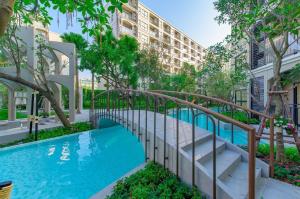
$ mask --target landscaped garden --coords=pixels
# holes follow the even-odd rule
[[[106,198],[109,199],[118,199],[122,198],[143,199],[147,199],[149,198],[154,199],[158,198],[189,199],[199,199],[204,198],[201,193],[197,190],[191,188],[182,182],[172,173],[166,169],[159,165],[151,162],[145,166],[145,168],[128,177],[117,182],[111,195]]]
[[[300,176],[299,99],[300,63],[299,59],[300,23],[300,4],[296,1],[254,1],[214,0],[214,8],[218,13],[215,19],[217,23],[231,25],[231,33],[222,41],[209,46],[205,49],[183,34],[176,38],[165,39],[177,31],[170,28],[169,33],[163,33],[162,41],[152,43],[153,39],[159,41],[161,33],[148,35],[141,39],[138,28],[143,27],[148,31],[148,23],[144,26],[137,20],[138,25],[130,31],[123,27],[114,30],[111,26],[112,16],[126,15],[125,20],[137,19],[141,12],[138,4],[132,7],[133,1],[123,0],[98,0],[74,1],[29,0],[23,1],[5,0],[0,5],[0,91],[1,97],[0,120],[8,120],[8,106],[16,103],[20,107],[16,94],[20,91],[23,110],[28,109],[22,99],[26,91],[37,99],[31,101],[33,115],[31,125],[39,125],[38,117],[48,118],[54,115],[59,119],[61,127],[50,128],[30,134],[26,138],[0,145],[1,172],[0,177],[17,182],[14,194],[28,194],[34,198],[41,198],[40,192],[31,193],[25,189],[40,186],[45,197],[56,198],[63,193],[66,198],[86,198],[103,189],[129,171],[147,161],[145,168],[117,182],[107,199],[132,198],[179,198],[195,199],[205,198],[195,185],[205,178],[198,179],[195,184],[195,171],[204,175],[217,187],[218,191],[236,191],[240,187],[229,187],[235,183],[249,183],[246,193],[242,193],[238,196],[254,198],[256,193],[248,191],[260,188],[255,186],[255,164],[250,159],[252,154],[267,164],[256,164],[262,172],[259,177],[269,180],[268,175],[264,173],[271,161],[270,141],[274,139],[275,151],[274,174],[273,178],[300,187]],[[191,161],[193,174],[190,185],[184,183],[170,171],[155,163],[147,160],[152,156],[148,149],[153,146],[154,160],[157,151],[161,152],[157,145],[157,124],[156,117],[164,118],[164,161],[175,164],[166,154],[167,131],[166,115],[170,116],[169,121],[174,121],[173,130],[182,122],[184,132],[192,137],[189,144],[182,146],[176,143],[177,159],[179,152],[189,157],[186,161]],[[100,123],[99,117],[109,114],[96,115],[101,111],[114,109],[118,106],[119,110],[133,112],[141,109],[145,114],[145,135],[135,129],[133,120],[129,125],[129,112],[127,112],[127,128],[115,124],[109,128],[95,129],[94,123]],[[65,15],[67,28],[75,23],[82,32],[66,32],[56,39],[62,42],[51,41],[49,28],[56,20],[59,26],[60,15]],[[218,139],[215,148],[219,150],[215,161],[212,151],[201,155],[201,146],[205,148],[215,141],[215,136],[200,137],[195,138],[195,132],[199,133],[214,133],[224,139]],[[80,71],[87,72],[90,76],[91,88],[80,88]],[[90,122],[76,123],[75,113],[84,115],[80,108],[89,109]],[[235,171],[244,173],[245,165],[253,171],[245,179],[238,182],[231,172]],[[163,93],[173,97],[168,104],[165,96],[153,97],[161,91],[173,91],[177,94]],[[240,103],[252,109],[249,114],[233,105]],[[16,119],[24,119],[28,117],[28,112],[16,111]],[[210,166],[221,160],[225,162],[216,166],[217,172],[213,173]],[[158,26],[163,23],[163,32],[169,26],[167,22],[158,20]],[[285,60],[289,55],[294,57],[287,68]],[[26,134],[27,129],[15,129],[15,133]],[[242,92],[244,99],[237,100],[237,91]],[[136,8],[136,12],[127,16],[126,12]],[[32,35],[22,35],[32,27]],[[170,45],[179,41],[176,51]],[[153,129],[153,142],[147,133]],[[107,96],[100,100],[100,94],[107,91]],[[219,180],[227,187],[220,190]],[[148,121],[155,121],[152,129],[148,125]],[[57,12],[57,17],[53,21],[52,11]],[[267,65],[262,73],[257,69]],[[118,33],[119,29],[125,31],[130,34]],[[177,130],[177,143],[181,131]],[[126,3],[130,4],[130,8],[124,9]],[[246,150],[250,157],[242,155]],[[224,176],[218,173],[222,167]],[[143,16],[155,16],[148,13]],[[8,100],[17,100],[11,104]],[[141,135],[144,139],[145,143],[141,142]],[[251,144],[253,150],[247,150]],[[178,51],[176,58],[172,55]],[[183,45],[186,50],[181,52]],[[198,98],[194,94],[203,96]],[[255,148],[258,141],[261,143]],[[136,89],[139,94],[134,94]],[[292,108],[288,107],[292,103]]]

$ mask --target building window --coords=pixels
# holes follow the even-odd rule
[[[139,11],[140,16],[145,17],[143,18],[148,18],[148,12],[145,10],[141,8]]]
[[[264,110],[264,77],[259,77],[251,79],[251,92],[252,96],[251,101],[251,109],[258,111],[260,111],[259,112]]]
[[[143,43],[148,43],[148,37],[146,35],[142,34],[141,37],[142,44]]]
[[[139,26],[141,29],[142,30],[147,32],[148,31],[148,27],[147,23],[143,22],[144,21],[139,21]]]

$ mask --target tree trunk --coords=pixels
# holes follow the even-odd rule
[[[94,112],[94,108],[95,110],[94,101],[94,96],[95,98],[94,93],[95,95],[94,90],[94,80],[95,76],[93,71],[92,74],[92,89],[91,104],[91,111],[93,116]]]
[[[49,92],[39,92],[43,95],[48,99],[51,104],[51,105],[55,112],[58,117],[62,123],[65,127],[71,127],[69,120],[67,118],[64,113],[59,104],[55,98],[53,94],[52,96]]]
[[[284,154],[284,150],[283,133],[283,128],[281,127],[275,127],[276,139],[276,144],[277,148],[276,155],[276,160],[279,162],[284,162],[285,158]]]
[[[278,57],[277,55],[275,62],[274,63],[274,81],[273,85],[275,89],[275,91],[280,91],[282,90],[281,81],[281,76],[280,72],[282,63],[282,57]],[[277,149],[276,160],[280,162],[283,162],[285,158],[284,155],[283,133],[283,131],[282,130],[277,132],[276,131]],[[276,96],[273,96],[275,108],[275,116],[278,117],[283,116],[282,111],[282,107],[283,107],[280,96],[278,95],[274,95]]]
[[[13,8],[15,1],[16,0],[0,0],[0,37],[2,37],[3,36],[5,32],[7,27],[10,20],[10,18],[13,13]]]
[[[80,114],[81,112],[81,108],[80,99],[81,95],[80,97],[79,84],[79,75],[78,66],[76,66],[76,86],[75,84],[76,88],[76,101],[77,113]],[[76,63],[78,63],[77,61],[76,59]]]
[[[52,93],[35,84],[31,82],[29,82],[19,77],[16,77],[8,75],[4,73],[0,73],[0,78],[1,78],[18,83],[25,86],[37,91],[42,95],[48,99],[60,120],[65,127],[70,127],[71,125],[69,121],[64,114],[64,113],[59,104]]]

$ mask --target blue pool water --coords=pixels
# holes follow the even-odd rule
[[[0,181],[12,180],[14,184],[12,198],[13,199],[84,199],[88,198],[144,162],[144,156],[143,147],[131,133],[124,128],[118,125],[110,128],[95,130],[56,139],[10,148],[0,150]]]
[[[237,145],[247,145],[248,141],[247,132],[246,132],[239,128],[235,126],[234,125],[233,136],[233,143]],[[231,124],[225,124],[224,126],[224,123],[220,125],[220,130],[218,133],[218,125],[216,121],[216,131],[217,135],[218,135],[224,139],[229,142],[232,142],[232,137]],[[204,115],[199,115],[195,120],[196,127],[197,126],[201,128],[206,129],[208,129],[211,133],[213,130],[213,125],[210,119],[207,126],[207,117]],[[186,109],[182,109],[179,113],[179,119],[187,122],[192,123],[192,113]],[[172,111],[171,111],[170,115],[173,117],[176,117],[176,112]],[[216,111],[218,110],[216,109],[212,109]]]

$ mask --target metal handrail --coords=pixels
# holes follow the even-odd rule
[[[247,113],[249,119],[249,114],[252,114],[260,117],[261,121],[265,121],[267,118],[270,122],[270,124],[269,137],[263,137],[265,139],[269,139],[270,145],[270,158],[269,162],[270,172],[270,176],[273,177],[274,175],[274,158],[275,160],[274,153],[274,143],[275,139],[274,128],[274,116],[269,115],[250,109],[236,104],[231,102],[216,98],[203,95],[194,93],[182,92],[175,91],[159,90],[151,90],[151,92],[153,92],[170,95],[175,95],[182,96],[187,100],[191,97],[201,99],[206,101],[207,102],[214,102],[220,104],[227,105],[231,107],[231,117],[233,117],[233,107],[234,109],[243,111]],[[263,132],[263,131],[265,127],[264,122],[261,122],[259,126],[258,132],[254,131],[256,135],[256,144],[257,146],[259,142],[262,137]],[[231,123],[231,133],[232,131],[231,141],[233,144],[233,123]]]
[[[154,100],[154,117],[156,117],[156,113],[160,105],[157,101],[161,100],[164,107],[165,107],[164,113],[164,166],[167,159],[166,154],[166,119],[167,109],[166,103],[171,102],[175,103],[177,112],[176,121],[176,173],[178,176],[179,152],[179,121],[178,112],[181,107],[187,107],[193,111],[197,110],[206,115],[209,119],[213,121],[213,130],[214,135],[216,130],[215,123],[215,119],[221,120],[232,124],[239,127],[248,133],[249,164],[248,171],[248,181],[249,198],[255,198],[255,159],[256,149],[255,140],[256,142],[255,133],[255,128],[251,126],[204,107],[198,104],[167,95],[158,92],[148,91],[142,91],[130,89],[116,89],[112,90],[104,91],[94,98],[100,100],[100,103],[106,105],[103,96],[107,95],[106,110],[100,108],[92,113],[93,124],[102,116],[114,119],[113,113],[115,116],[115,121],[117,122],[117,109],[119,114],[119,123],[120,121],[120,112],[121,110],[120,101],[123,100],[122,107],[126,104],[123,103],[126,101],[127,117],[126,127],[129,128],[129,107],[134,110],[134,102],[136,96],[142,97],[146,100],[145,115],[145,150],[146,162],[148,159],[147,145],[149,141],[147,133],[147,124],[148,122],[147,117],[152,97]],[[195,162],[193,159],[192,164],[193,168],[192,169],[193,174],[192,177],[192,185],[195,186]],[[213,198],[216,198],[216,178],[214,173],[213,184]],[[139,117],[138,120],[138,135],[140,140],[140,100],[138,106]],[[153,151],[154,157],[154,161],[156,161],[155,153],[157,149],[156,142],[154,142]],[[213,136],[214,142],[213,149],[213,153],[216,154],[216,147],[215,140],[217,136]],[[193,129],[195,126],[195,118],[201,114],[193,114]],[[195,137],[193,134],[192,139],[193,152],[195,149]],[[216,156],[213,155],[214,160],[213,162],[214,170],[216,165]],[[118,103],[114,102],[112,107],[110,107],[111,100],[118,100]],[[156,132],[156,119],[154,119],[154,135]],[[117,94],[117,99],[112,98],[110,97]],[[124,108],[122,108],[123,121],[124,119]],[[134,121],[134,112],[132,110],[132,118]],[[132,123],[132,128],[134,132],[134,124]],[[112,110],[112,114],[110,114]]]
[[[234,107],[237,109],[240,109],[258,116],[268,118],[266,119],[271,119],[272,117],[272,116],[262,113],[259,112],[242,106],[236,104],[228,101],[216,98],[203,95],[199,94],[184,92],[171,91],[161,90],[151,90],[151,92],[155,92],[159,93],[170,94],[182,95],[186,97],[195,97],[208,101],[212,101],[218,103],[223,104]]]

